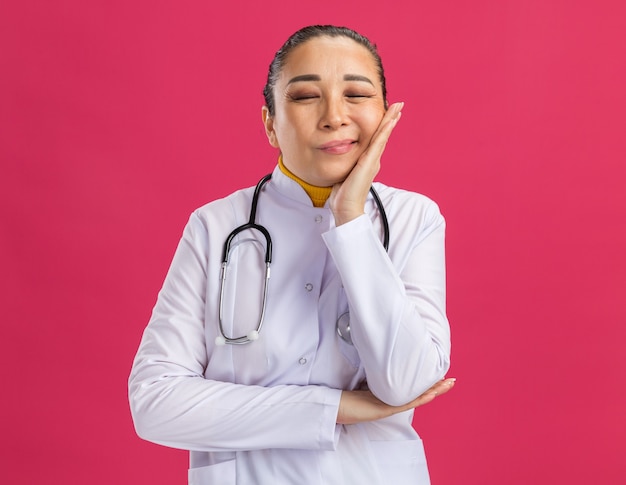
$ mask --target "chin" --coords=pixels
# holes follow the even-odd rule
[[[321,183],[315,185],[322,187],[330,187],[343,182],[347,178],[351,171],[352,167],[348,170],[338,171],[329,171],[322,174],[318,174],[317,180]]]

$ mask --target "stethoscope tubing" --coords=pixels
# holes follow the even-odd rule
[[[265,175],[257,184],[252,197],[250,214],[248,222],[236,228],[228,235],[223,247],[220,280],[219,307],[219,328],[220,334],[216,339],[216,345],[232,344],[237,345],[246,344],[258,339],[265,317],[270,270],[272,258],[272,240],[268,230],[263,226],[256,223],[256,214],[260,192],[265,184],[271,179],[272,173]],[[257,230],[263,235],[266,241],[265,260],[265,275],[263,289],[261,312],[256,329],[244,336],[236,337],[226,337],[223,325],[223,314],[224,292],[228,262],[231,244],[234,238],[244,230]],[[380,215],[383,228],[383,246],[388,252],[389,242],[389,223],[381,200],[373,185],[370,190]],[[350,343],[349,322],[346,327],[346,335],[344,335],[338,326],[337,330],[340,337]]]

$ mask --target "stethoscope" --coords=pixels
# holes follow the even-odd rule
[[[219,307],[219,331],[220,335],[216,337],[215,344],[219,346],[227,344],[239,345],[250,343],[258,339],[264,321],[267,299],[268,281],[270,277],[270,269],[272,257],[272,241],[268,230],[263,226],[255,222],[259,196],[264,186],[271,178],[271,174],[267,174],[257,184],[253,194],[250,213],[248,222],[235,228],[227,237],[223,247],[220,280]],[[238,337],[229,337],[225,335],[223,324],[223,312],[224,290],[231,244],[234,238],[241,232],[249,229],[259,231],[264,237],[266,242],[265,255],[265,271],[261,313],[255,330],[250,331],[247,335]],[[388,252],[389,240],[389,226],[387,216],[380,198],[374,188],[370,186],[370,192],[373,197],[381,218],[383,229],[383,246]],[[346,312],[339,317],[336,326],[338,336],[347,343],[352,344],[350,332],[350,324],[349,313]]]

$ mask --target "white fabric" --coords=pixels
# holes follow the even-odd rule
[[[449,366],[450,338],[445,308],[444,221],[435,203],[421,195],[376,184],[389,219],[391,240],[388,256],[381,244],[382,230],[373,199],[368,200],[365,215],[336,228],[329,207],[315,208],[302,188],[277,168],[259,198],[257,222],[268,228],[273,240],[273,256],[265,322],[258,339],[250,344],[217,346],[220,267],[223,244],[230,231],[248,220],[253,188],[243,190],[194,211],[186,227],[136,356],[129,381],[130,406],[138,435],[156,443],[190,450],[189,484],[414,484],[430,483],[421,440],[411,426],[412,412],[402,413],[380,421],[348,426],[335,425],[341,391],[360,388],[365,381],[377,397],[394,406],[409,402],[443,377]],[[247,230],[233,241],[225,295],[225,334],[240,337],[255,329],[260,310],[264,265],[264,238]],[[349,310],[353,347],[336,335],[337,318]]]

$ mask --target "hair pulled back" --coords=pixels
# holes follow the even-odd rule
[[[328,37],[338,37],[342,36],[353,40],[367,49],[374,58],[377,68],[382,88],[382,92],[385,108],[387,107],[387,99],[386,82],[381,58],[374,43],[364,36],[353,30],[346,27],[330,25],[313,25],[302,28],[291,35],[283,45],[276,53],[269,67],[267,81],[263,91],[266,105],[271,116],[274,116],[275,109],[274,98],[274,87],[283,68],[289,53],[296,47],[304,43],[313,38],[325,36]]]

